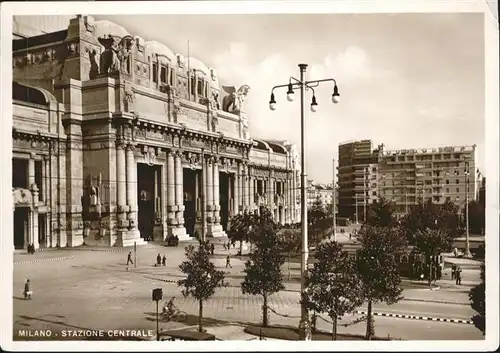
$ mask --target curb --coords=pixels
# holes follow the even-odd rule
[[[398,314],[388,313],[372,312],[373,316],[392,317],[410,319],[422,320],[431,321],[446,322],[453,323],[468,324],[472,324],[474,323],[470,320],[458,319],[438,318],[421,316],[412,315]],[[358,311],[357,309],[356,313],[359,314],[366,315],[369,314],[365,311]]]
[[[72,259],[75,257],[73,256],[68,256],[66,257],[47,258],[42,259],[30,260],[14,262],[13,264],[16,265],[27,264],[43,262],[55,261],[60,260],[65,260]]]

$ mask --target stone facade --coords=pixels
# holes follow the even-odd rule
[[[95,21],[89,16],[78,16],[71,20],[67,30],[16,40],[13,44],[13,157],[14,241],[16,248],[32,244],[37,247],[59,247],[83,245],[124,246],[143,243],[145,239],[163,240],[172,235],[186,240],[201,228],[202,193],[204,193],[208,237],[224,236],[233,215],[245,211],[258,212],[260,206],[270,207],[279,223],[290,223],[299,221],[297,156],[293,145],[250,138],[245,106],[250,87],[220,87],[215,69],[206,67],[201,61],[176,54],[164,45],[131,35],[123,28],[109,21]]]

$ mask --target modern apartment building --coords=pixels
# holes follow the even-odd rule
[[[466,200],[475,200],[477,193],[475,159],[476,145],[472,146],[455,146],[421,149],[413,149],[386,151],[382,151],[379,160],[379,195],[396,203],[397,214],[403,214],[407,212],[409,207],[416,204],[420,201],[426,201],[431,199],[433,203],[441,204],[448,200],[453,202],[461,208],[465,205]]]
[[[337,177],[339,189],[338,213],[340,217],[346,217],[350,218],[355,222],[361,222],[364,218],[366,207],[378,197],[378,170],[379,150],[383,149],[383,145],[377,147],[377,149],[373,149],[373,145],[371,140],[361,140],[345,142],[339,145],[338,170]]]
[[[394,202],[396,206],[396,214],[401,215],[407,212],[411,206],[423,201],[430,199],[435,203],[441,204],[448,200],[452,201],[461,208],[465,207],[466,200],[475,200],[479,193],[478,172],[476,172],[475,160],[476,146],[455,146],[415,149],[385,150],[383,143],[373,150],[371,140],[345,142],[339,145],[338,181],[339,187],[339,215],[360,222],[364,220],[365,201],[367,206],[380,196]]]

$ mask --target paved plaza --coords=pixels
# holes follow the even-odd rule
[[[54,331],[76,329],[131,329],[156,329],[155,304],[150,297],[153,288],[162,287],[164,301],[176,296],[176,304],[189,315],[186,322],[160,322],[160,328],[164,330],[197,326],[198,303],[193,298],[184,298],[175,282],[183,276],[178,267],[184,258],[183,244],[177,248],[148,245],[138,248],[136,266],[126,267],[127,250],[120,251],[59,250],[38,252],[34,255],[14,254],[14,337],[21,329],[50,329]],[[212,261],[226,273],[230,286],[219,290],[204,306],[205,328],[221,339],[250,339],[251,336],[242,332],[244,324],[261,322],[261,297],[242,294],[238,284],[243,280],[243,261],[235,257],[232,261],[233,268],[225,269],[225,258],[227,251],[218,243]],[[469,319],[474,313],[468,304],[467,294],[469,287],[446,284],[442,289],[431,291],[427,288],[409,288],[404,291],[405,300],[392,306],[374,305],[374,312],[417,315],[430,318]],[[376,335],[407,339],[483,339],[482,335],[473,325],[376,316]],[[270,297],[270,307],[277,313],[271,313],[271,323],[297,325],[300,313],[298,283],[287,284],[287,290]],[[22,289],[25,278],[30,278],[33,284],[34,296],[30,302],[22,299]],[[339,327],[339,332],[364,334],[365,322],[347,327]],[[167,267],[152,266],[158,253],[167,255]],[[331,332],[331,324],[319,318],[317,327]],[[359,316],[346,316],[340,324],[349,323]],[[230,250],[234,254],[238,251],[237,247]]]

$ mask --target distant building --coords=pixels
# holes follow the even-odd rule
[[[369,204],[378,197],[378,184],[377,184],[379,149],[384,148],[381,146],[375,150],[372,149],[372,140],[362,140],[346,142],[339,145],[338,170],[337,177],[339,188],[339,193],[338,210],[339,216],[351,218],[354,221],[364,219],[364,206]]]
[[[440,205],[448,200],[453,202],[461,208],[464,207],[467,194],[469,201],[474,200],[480,195],[476,172],[475,160],[476,146],[456,146],[419,149],[385,150],[383,144],[372,150],[372,140],[364,140],[339,144],[338,182],[339,186],[339,216],[362,221],[365,201],[367,205],[371,203],[380,196],[395,203],[396,207],[396,214],[402,215],[407,212],[411,206],[429,199]]]
[[[307,207],[311,208],[318,199],[326,209],[331,211],[333,197],[333,193],[332,184],[319,184],[315,183],[311,180],[309,180],[308,185],[308,190]],[[336,210],[338,214],[338,187],[335,193],[336,205]]]
[[[476,199],[477,191],[475,160],[476,145],[472,146],[457,146],[421,149],[413,149],[385,151],[381,154],[379,162],[379,194],[386,199],[391,200],[396,203],[396,213],[403,214],[407,212],[408,208],[420,201],[431,199],[433,203],[442,204],[446,201],[452,201],[461,208],[465,205],[467,193],[469,201]]]

